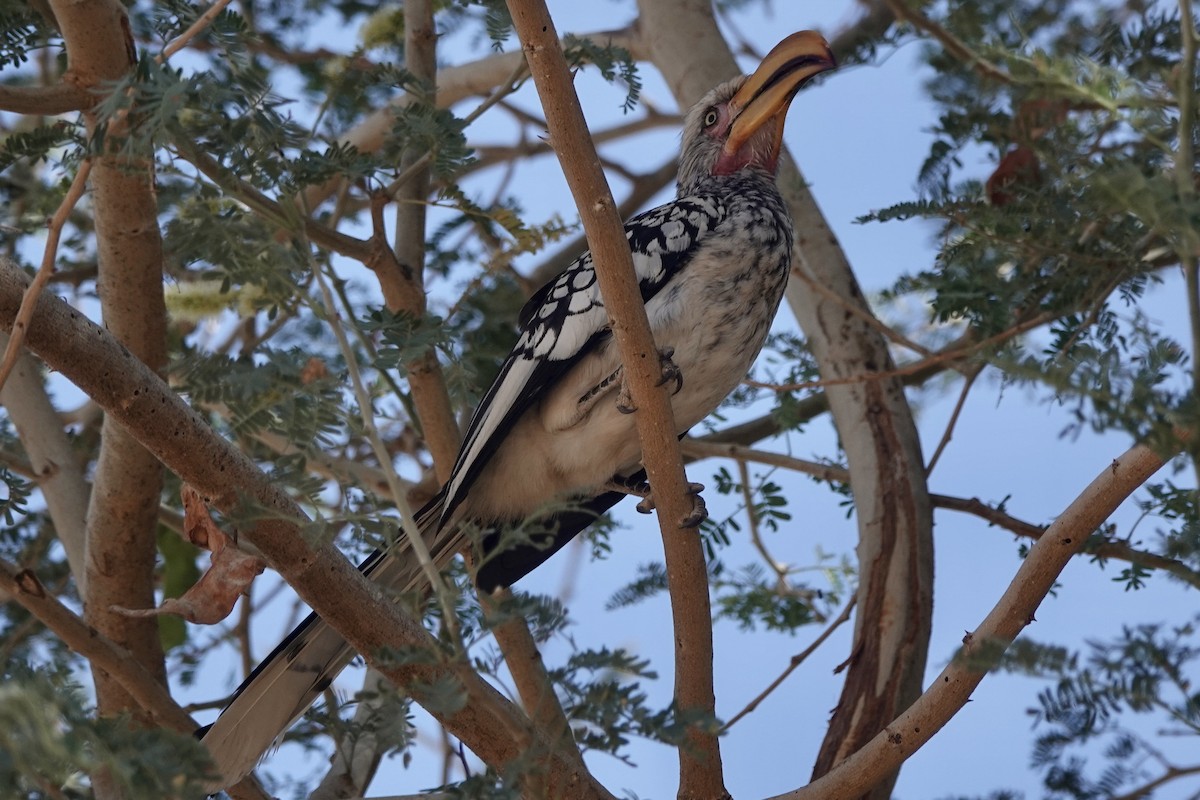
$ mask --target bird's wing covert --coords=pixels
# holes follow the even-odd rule
[[[465,497],[475,477],[518,418],[542,396],[547,387],[568,370],[593,347],[609,335],[608,318],[598,286],[590,252],[585,252],[579,259],[534,294],[521,312],[519,338],[473,417],[446,490],[443,524]],[[705,196],[687,196],[633,217],[624,225],[644,303],[684,270],[702,240],[724,217],[725,209],[718,199]]]

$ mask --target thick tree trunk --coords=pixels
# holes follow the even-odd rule
[[[23,354],[0,392],[0,403],[9,414],[33,469],[57,536],[63,546],[71,573],[81,596],[86,596],[86,517],[90,491],[79,456],[75,451],[47,392],[39,363],[31,356]],[[0,349],[7,346],[9,337],[0,332]]]
[[[891,377],[826,388],[830,408],[847,455],[858,518],[860,579],[853,651],[844,689],[814,769],[817,776],[868,741],[919,695],[929,641],[932,600],[932,519],[917,431],[899,379]],[[786,296],[826,379],[888,372],[894,366],[884,339],[867,321],[871,314],[844,254],[792,160],[785,158],[780,170],[780,186],[797,225],[796,260]],[[710,3],[705,0],[642,1],[639,5],[641,35],[653,61],[662,72],[682,108],[691,104],[713,85],[740,72],[716,24]],[[869,795],[878,798],[889,797],[894,775]],[[827,291],[815,292],[809,286],[814,281]]]
[[[917,431],[899,379],[895,376],[826,387],[830,408],[847,456],[859,528],[859,582],[854,637],[845,684],[814,768],[815,778],[864,745],[920,695],[927,654],[932,610],[933,551],[931,510]],[[820,366],[823,379],[838,379],[872,372],[887,373],[895,367],[884,341],[859,312],[869,312],[841,251],[806,190],[788,192],[800,235],[809,237],[798,253],[787,295]],[[869,793],[868,797],[888,799],[896,774]],[[785,186],[790,173],[795,187],[805,185],[789,163],[782,170]],[[836,296],[810,291],[806,281],[815,281]]]
[[[167,683],[156,618],[133,619],[114,613],[110,606],[149,607],[154,605],[155,536],[162,483],[162,466],[117,423],[106,418],[87,518],[85,617],[92,626],[127,649],[160,682]],[[92,204],[96,229],[101,307],[105,325],[136,357],[160,373],[166,366],[166,320],[162,286],[162,244],[157,221],[157,207],[151,159],[118,155],[111,151],[96,158],[91,174]],[[133,65],[135,55],[125,10],[116,0],[85,0],[81,2],[52,4],[67,46],[69,65],[66,80],[84,88],[97,89],[124,76]],[[96,668],[97,705],[102,714],[137,713],[138,706],[118,683]],[[123,133],[123,122],[110,123],[105,145],[113,149]],[[84,115],[91,133],[99,122],[91,113]]]

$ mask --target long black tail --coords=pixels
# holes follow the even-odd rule
[[[354,651],[335,629],[313,612],[289,634],[277,648],[252,671],[215,722],[197,733],[213,757],[221,781],[209,787],[213,791],[231,785],[250,772],[277,739],[304,713],[354,656]],[[488,534],[483,541],[484,560],[476,576],[477,587],[486,592],[511,585],[545,561],[624,496],[618,492],[604,493],[575,509],[555,514],[545,533],[534,536],[531,542],[497,550],[501,534]],[[408,545],[402,542],[392,549],[372,553],[359,567],[365,575],[383,587],[401,593],[417,591],[428,584]],[[417,525],[438,567],[443,568],[465,544],[465,538],[456,530],[438,531],[441,502],[440,495],[416,514]]]

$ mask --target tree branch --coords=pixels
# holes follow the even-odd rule
[[[65,82],[50,86],[26,86],[0,85],[0,111],[22,114],[52,116],[79,111],[89,108],[97,102],[98,97],[86,89]]]
[[[174,701],[166,687],[156,680],[127,650],[91,627],[50,593],[32,572],[0,558],[0,585],[9,595],[53,632],[71,649],[105,672],[122,686],[155,724],[177,731],[191,734],[198,724]]]
[[[1200,574],[1182,562],[1159,554],[1135,548],[1125,542],[1117,540],[1106,540],[1098,542],[1092,541],[1083,552],[1099,558],[1110,558],[1165,572],[1196,588],[1200,588]],[[931,501],[935,507],[970,514],[1022,537],[1038,540],[1043,536],[1046,528],[1014,517],[975,498],[961,498],[931,493]]]
[[[386,299],[389,310],[408,314],[414,320],[422,319],[427,312],[424,286],[426,207],[430,184],[430,171],[427,161],[424,166],[414,167],[417,162],[429,154],[406,146],[399,165],[402,172],[414,168],[411,178],[397,187],[395,260],[378,269],[394,268],[397,272],[399,293],[393,292]],[[425,441],[431,452],[437,477],[443,483],[449,480],[459,447],[460,435],[442,370],[434,349],[430,347],[406,366],[413,399]],[[426,0],[406,0],[404,5],[405,67],[425,91],[419,102],[433,105],[436,97],[436,35],[431,4]]]
[[[1070,559],[1082,549],[1090,536],[1128,496],[1165,464],[1164,456],[1138,444],[1103,469],[1033,546],[1004,594],[980,625],[966,636],[958,655],[934,680],[924,694],[865,745],[805,787],[778,796],[770,800],[811,800],[834,797],[857,797],[871,790],[939,731],[969,700],[971,694],[986,675],[989,667],[1034,617],[1035,612]]]
[[[34,304],[53,273],[63,229],[69,216],[84,194],[92,165],[91,159],[84,159],[62,200],[49,221],[46,244],[43,249],[42,261],[15,321],[12,335],[6,339],[3,360],[0,364],[0,389],[4,386],[10,373],[15,366],[25,337]]]
[[[379,740],[374,730],[364,729],[380,714],[380,703],[389,689],[387,678],[374,669],[367,669],[351,723],[361,734],[343,737],[342,741],[336,741],[331,767],[318,786],[309,796],[308,800],[336,800],[351,796],[361,796],[366,790],[377,769],[381,759],[380,750],[395,743]]]
[[[48,394],[38,365],[32,357],[23,352],[18,356],[14,369],[0,392],[0,402],[8,412],[31,466],[54,526],[54,530],[65,551],[70,570],[80,597],[86,597],[86,517],[90,488],[81,463]],[[0,332],[0,343],[10,338]]]
[[[195,731],[197,724],[186,711],[179,706],[166,688],[128,651],[90,626],[53,596],[31,571],[22,569],[0,558],[0,589],[60,638],[72,650],[103,671],[121,686],[151,721],[162,727],[188,734]],[[253,778],[246,778],[228,791],[237,800],[266,800],[267,795]]]
[[[438,108],[448,108],[469,97],[487,95],[517,69],[524,58],[522,51],[511,51],[493,55],[470,63],[440,70],[437,76],[438,95],[435,102]],[[404,108],[415,99],[406,92],[387,107],[375,112],[342,136],[340,142],[354,147],[361,152],[374,152],[382,146],[394,124],[396,110]],[[640,37],[632,28],[593,32],[580,36],[625,48],[638,60],[641,56]],[[335,193],[342,180],[332,179],[324,184],[308,188],[302,195],[301,203],[304,208],[315,209],[326,199]]]
[[[677,523],[693,511],[693,498],[685,492],[686,481],[677,445],[677,431],[666,387],[658,386],[660,374],[659,357],[642,301],[623,224],[599,164],[554,27],[543,0],[507,0],[545,113],[547,125],[590,245],[600,290],[624,367],[625,380],[637,409],[635,417],[649,482],[654,492],[663,539],[676,642],[675,697],[681,712],[715,716],[712,668],[712,636],[707,571],[700,539],[691,530],[680,530]],[[687,733],[687,744],[680,748],[680,797],[722,797],[728,794],[724,787],[718,741],[712,733],[693,728]]]
[[[850,479],[850,471],[837,466],[810,461],[767,451],[759,450],[735,443],[685,437],[680,442],[679,446],[682,453],[689,458],[696,459],[713,457],[734,459],[738,461],[759,463],[804,473],[828,482],[848,483]]]
[[[1005,84],[1011,83],[1012,79],[1004,70],[988,61],[970,48],[961,40],[949,31],[926,16],[913,5],[914,0],[884,0],[898,19],[912,24],[914,28],[927,34],[939,42],[946,51],[978,72],[984,77]]]
[[[105,119],[94,111],[85,111],[84,118],[90,137],[103,130],[102,149],[91,158],[91,194],[98,268],[97,287],[105,326],[128,350],[130,354],[156,372],[165,370],[167,359],[167,325],[162,283],[163,254],[152,153],[145,147],[127,153],[131,120],[124,114]],[[165,660],[156,619],[128,617],[112,611],[112,607],[147,608],[155,605],[156,524],[163,478],[161,464],[123,428],[105,416],[87,515],[87,595],[84,599],[85,619],[100,631],[130,651],[159,683],[166,684]],[[69,67],[63,79],[89,90],[102,91],[128,74],[138,60],[127,12],[118,0],[79,3],[51,0],[50,4],[66,45]],[[100,670],[93,669],[99,714],[141,713],[125,689]],[[99,800],[117,796],[105,775],[93,775],[94,789]]]
[[[788,667],[761,692],[727,722],[722,727],[722,733],[726,732],[734,725],[743,718],[754,711],[771,693],[781,685],[793,671],[797,668],[823,644],[835,630],[848,621],[856,601],[852,595],[839,614],[814,640],[810,645],[790,659]]]
[[[398,646],[436,654],[442,648],[421,624],[388,600],[330,543],[312,549],[297,526],[310,522],[294,501],[239,450],[219,436],[153,372],[129,353],[109,333],[57,298],[42,296],[35,308],[27,346],[97,402],[111,418],[136,432],[142,444],[174,472],[227,514],[245,513],[248,504],[258,512],[239,533],[266,556],[289,584],[373,666],[426,705],[432,715],[487,763],[501,770],[516,764],[544,773],[551,796],[612,799],[611,795],[573,761],[564,757],[530,725],[528,719],[464,663],[402,664],[380,657],[381,652]],[[17,265],[0,258],[0,329],[10,329],[28,281]],[[466,702],[460,709],[448,710],[433,701],[422,687],[450,680],[461,686]]]
[[[710,441],[685,437],[680,443],[680,450],[688,459],[723,458],[764,464],[803,473],[824,481],[846,483],[850,480],[850,472],[843,468],[752,448],[734,443]],[[1105,540],[1089,544],[1085,552],[1099,558],[1109,558],[1165,572],[1194,587],[1200,588],[1200,572],[1191,569],[1183,562],[1152,552],[1135,548],[1121,540]],[[930,502],[934,508],[957,511],[975,516],[1017,535],[1035,540],[1040,539],[1046,528],[1017,518],[976,498],[964,498],[931,493]]]

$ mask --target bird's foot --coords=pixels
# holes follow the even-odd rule
[[[615,479],[608,484],[610,489],[642,498],[636,506],[636,510],[644,514],[650,514],[656,507],[652,489],[646,481],[630,482],[624,482]],[[692,501],[692,509],[680,520],[679,527],[684,528],[695,528],[707,518],[706,505],[701,495],[704,487],[701,483],[689,482],[685,488]]]
[[[671,381],[675,381],[675,386],[672,391],[672,395],[676,394],[682,389],[683,383],[682,371],[673,360],[674,348],[669,346],[665,346],[658,349],[661,373],[656,385],[661,386]],[[622,374],[620,388],[616,401],[616,407],[621,413],[630,414],[637,410],[628,389],[628,384]]]
[[[675,381],[675,386],[671,393],[673,395],[678,393],[683,388],[683,378],[682,371],[673,360],[675,349],[670,346],[664,346],[658,350],[660,362],[661,375],[656,385],[661,386],[671,381]]]

